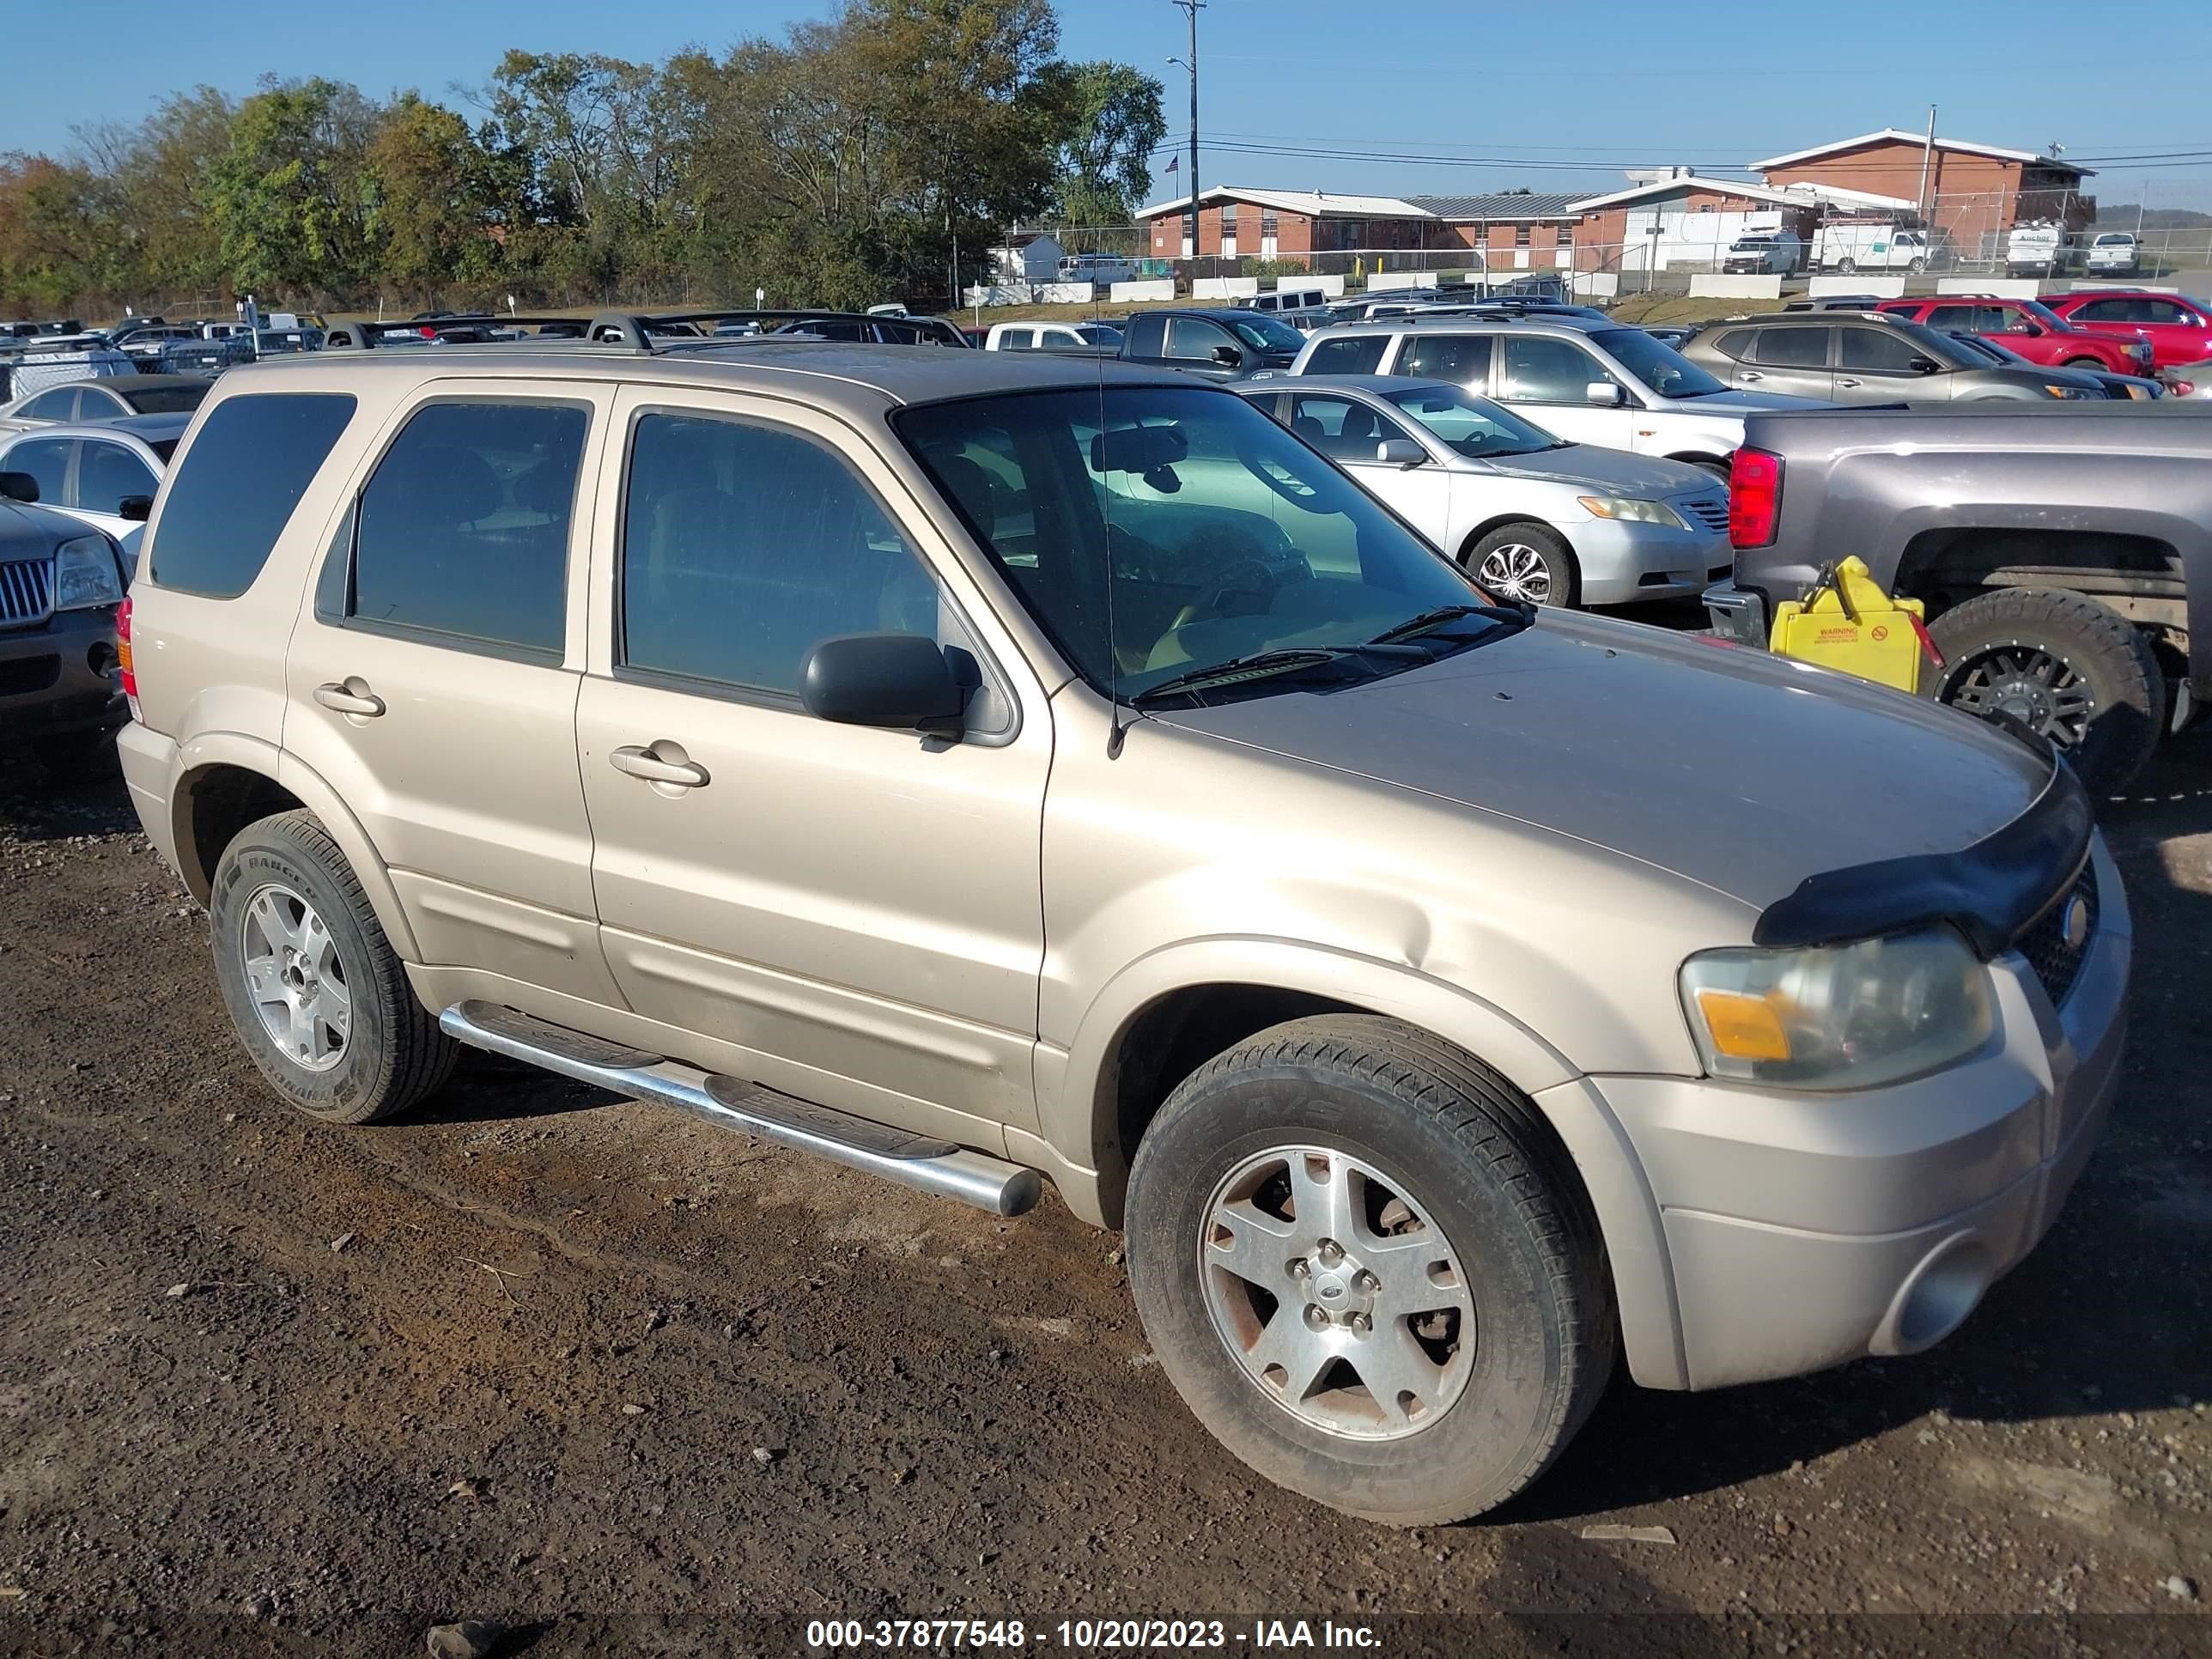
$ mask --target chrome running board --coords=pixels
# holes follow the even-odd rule
[[[471,999],[447,1008],[440,1018],[441,1029],[457,1041],[632,1097],[669,1103],[731,1128],[830,1158],[1001,1216],[1020,1215],[1036,1204],[1042,1187],[1037,1172],[947,1142],[902,1131],[734,1079],[707,1073],[640,1049],[590,1036],[499,1005]]]

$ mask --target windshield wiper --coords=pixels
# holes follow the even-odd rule
[[[1368,644],[1383,645],[1432,633],[1450,623],[1471,616],[1482,617],[1499,624],[1510,624],[1516,629],[1534,621],[1534,607],[1524,605],[1490,605],[1460,604],[1437,607],[1414,616],[1375,636]]]
[[[1267,650],[1192,668],[1148,687],[1127,700],[1137,706],[1160,696],[1198,691],[1218,686],[1235,684],[1332,665],[1346,656],[1356,654],[1358,647],[1330,646]]]

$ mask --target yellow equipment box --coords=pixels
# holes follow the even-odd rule
[[[1872,578],[1867,566],[1855,556],[1822,571],[1803,601],[1784,601],[1777,608],[1769,645],[1771,652],[1847,672],[1911,693],[1917,690],[1923,658],[1942,663],[1925,632],[1923,603],[1911,599],[1893,599]]]

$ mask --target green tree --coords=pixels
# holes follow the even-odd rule
[[[422,299],[464,275],[481,279],[490,273],[497,245],[489,231],[488,162],[468,125],[459,115],[409,91],[380,113],[365,153],[371,203],[367,228],[377,278]]]
[[[1121,225],[1130,222],[1151,185],[1152,156],[1167,131],[1161,82],[1127,64],[1103,60],[1054,66],[1057,112],[1061,129],[1054,206],[1064,221],[1078,225]]]
[[[364,164],[374,112],[355,88],[319,77],[305,82],[270,86],[243,102],[232,125],[230,146],[210,168],[209,200],[227,275],[238,289],[330,296],[356,290],[366,276],[369,189]]]

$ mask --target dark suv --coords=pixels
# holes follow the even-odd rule
[[[2093,387],[2057,378],[2036,367],[1995,364],[1939,331],[1883,311],[1828,313],[1770,313],[1710,328],[1683,346],[1681,353],[1731,386],[1849,404],[1909,401],[2037,400],[2096,398]]]
[[[125,597],[126,563],[112,539],[79,519],[37,507],[37,483],[26,473],[0,471],[0,736],[28,743],[52,775],[65,777],[88,769],[112,753],[112,733],[127,717],[117,647],[116,611]]]

